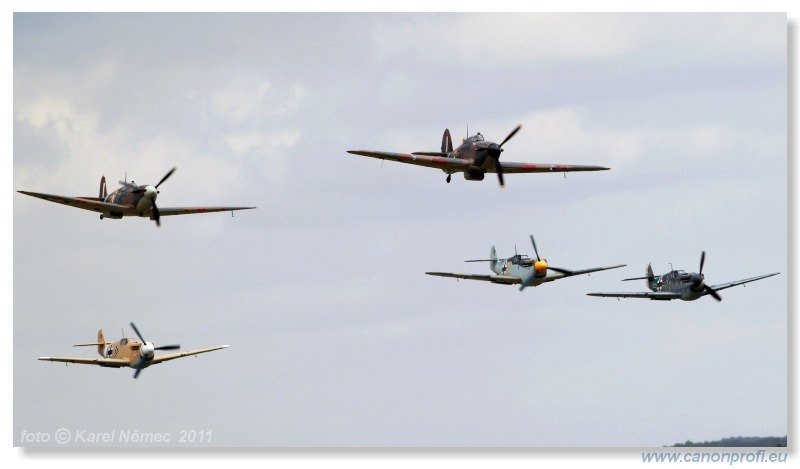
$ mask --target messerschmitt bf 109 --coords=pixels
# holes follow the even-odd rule
[[[446,182],[450,183],[452,174],[463,171],[465,180],[474,181],[482,181],[486,173],[496,173],[501,187],[505,187],[503,175],[507,173],[554,173],[580,171],[597,171],[610,169],[600,166],[530,163],[500,162],[500,155],[504,151],[502,147],[522,128],[520,124],[499,144],[484,140],[483,136],[479,133],[463,140],[463,143],[454,150],[449,130],[445,128],[440,152],[415,152],[408,154],[377,151],[351,150],[347,153],[440,169],[447,174]]]
[[[176,171],[174,166],[156,185],[137,185],[133,182],[118,181],[123,186],[110,194],[107,193],[105,177],[101,176],[99,197],[70,197],[25,191],[17,191],[23,194],[53,202],[101,213],[100,218],[120,219],[126,216],[148,217],[160,227],[160,216],[166,216],[252,209],[256,207],[181,207],[159,208],[156,204],[160,185],[164,182]]]
[[[639,280],[645,280],[650,292],[623,292],[601,293],[588,293],[588,296],[626,298],[645,298],[653,300],[669,300],[678,299],[686,301],[692,301],[709,294],[718,301],[723,300],[717,292],[721,290],[777,275],[779,272],[759,276],[717,285],[710,286],[705,284],[705,278],[702,272],[705,258],[704,250],[701,255],[699,273],[687,273],[682,270],[674,270],[662,275],[655,276],[650,263],[646,269],[646,276],[624,279],[622,281]]]
[[[626,265],[616,265],[577,270],[572,270],[548,265],[547,260],[539,258],[538,251],[532,234],[530,237],[536,256],[535,260],[525,255],[516,254],[512,257],[506,259],[498,258],[496,254],[496,248],[492,246],[489,259],[469,260],[464,262],[490,262],[490,268],[496,275],[461,274],[457,273],[425,272],[429,275],[462,279],[486,281],[501,284],[520,284],[520,292],[527,287],[534,287],[544,283],[568,277],[617,268],[623,267]]]
[[[105,341],[102,329],[98,331],[97,343],[77,344],[73,346],[96,346],[98,354],[103,358],[46,357],[40,357],[39,360],[70,363],[95,365],[115,368],[126,367],[135,368],[134,378],[138,378],[142,369],[166,361],[213,351],[229,347],[229,345],[218,346],[184,352],[173,353],[155,356],[155,350],[174,350],[179,349],[180,345],[169,345],[156,347],[152,342],[147,342],[142,336],[132,321],[131,326],[140,340],[125,338],[112,343]]]

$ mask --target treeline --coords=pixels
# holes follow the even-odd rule
[[[787,447],[787,436],[781,437],[745,437],[737,436],[714,441],[694,442],[688,440],[684,443],[679,443],[672,446],[676,447]]]

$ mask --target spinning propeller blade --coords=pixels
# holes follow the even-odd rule
[[[498,145],[497,150],[493,155],[495,159],[495,165],[499,183],[500,187],[505,187],[502,166],[500,162],[500,154],[502,151],[502,146],[508,141],[522,128],[521,124],[511,131],[509,135]]]

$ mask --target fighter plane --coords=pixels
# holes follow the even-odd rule
[[[712,286],[706,285],[704,276],[702,272],[705,258],[705,250],[701,255],[699,273],[687,273],[682,270],[673,270],[663,275],[655,276],[650,263],[646,267],[646,276],[624,279],[622,281],[639,280],[644,279],[651,292],[609,293],[588,293],[589,296],[626,298],[648,298],[652,300],[668,300],[678,299],[686,301],[693,301],[706,295],[710,295],[719,302],[723,299],[717,292],[724,289],[766,278],[778,274],[778,272]]]
[[[184,352],[161,355],[156,357],[154,351],[159,350],[174,350],[179,349],[181,345],[169,345],[156,347],[152,342],[147,342],[142,336],[132,321],[131,326],[140,340],[125,338],[112,343],[105,341],[102,329],[98,330],[97,343],[77,344],[73,346],[97,346],[98,353],[102,358],[42,357],[37,360],[59,362],[96,365],[104,367],[128,367],[136,369],[133,378],[138,378],[142,369],[166,361],[213,351],[229,347],[229,345],[218,346]]]
[[[497,275],[461,274],[457,273],[425,272],[429,275],[461,279],[478,280],[501,284],[521,284],[519,290],[523,291],[527,287],[534,287],[543,283],[577,275],[588,274],[594,272],[622,267],[626,265],[617,265],[591,268],[580,270],[571,270],[547,265],[547,260],[539,257],[537,248],[532,234],[530,238],[536,255],[535,261],[526,255],[516,254],[512,257],[505,259],[497,259],[495,246],[491,246],[490,259],[468,260],[464,262],[490,262],[490,268]]]
[[[440,169],[447,174],[446,182],[450,183],[452,173],[463,172],[465,180],[474,181],[482,181],[486,173],[497,173],[500,186],[505,187],[503,174],[508,173],[556,173],[560,172],[609,170],[609,168],[599,166],[529,163],[516,163],[512,162],[500,163],[500,155],[504,151],[502,147],[523,127],[519,125],[499,144],[488,141],[479,133],[465,139],[454,151],[449,130],[445,129],[442,139],[441,152],[414,152],[410,154],[378,151],[349,150],[348,153],[365,156]]]
[[[160,192],[157,188],[175,172],[177,167],[173,167],[156,185],[137,185],[132,181],[118,181],[123,186],[110,194],[107,193],[105,176],[101,177],[98,197],[71,197],[24,191],[17,191],[23,194],[53,202],[101,213],[100,218],[120,219],[126,216],[148,217],[160,227],[160,217],[164,216],[251,209],[256,207],[189,207],[159,208],[156,204],[157,197]]]

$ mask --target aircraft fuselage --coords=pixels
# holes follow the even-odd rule
[[[687,273],[681,270],[674,270],[669,273],[654,277],[652,280],[648,280],[648,288],[653,291],[660,292],[671,292],[681,294],[680,299],[686,301],[693,301],[705,295],[704,284],[704,275],[700,273]]]

